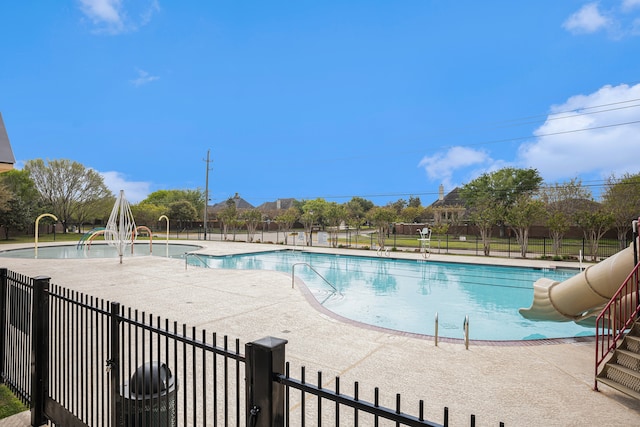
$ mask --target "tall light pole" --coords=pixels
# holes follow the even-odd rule
[[[211,163],[210,156],[210,150],[207,151],[206,166],[206,173],[205,194],[205,198],[204,217],[203,215],[204,223],[204,240],[207,241],[208,212],[209,190],[208,185],[209,187],[209,170],[210,172],[209,164]]]

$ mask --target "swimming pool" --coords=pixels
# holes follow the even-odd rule
[[[117,249],[104,243],[96,243],[90,245],[71,245],[39,246],[37,259],[71,259],[94,258],[118,258]],[[171,243],[167,245],[164,242],[156,243],[150,246],[149,242],[139,242],[134,244],[134,251],[132,255],[130,248],[125,249],[124,257],[151,255],[169,257],[173,258],[178,257],[183,257],[186,252],[194,251],[202,248],[200,246],[192,245]],[[34,248],[23,248],[3,251],[0,252],[0,257],[19,258],[35,258],[35,252]]]
[[[594,329],[571,323],[531,321],[520,316],[518,308],[530,306],[533,294],[533,283],[542,276],[562,281],[579,272],[571,269],[542,269],[499,266],[337,255],[287,251],[277,251],[219,257],[207,256],[188,257],[188,264],[228,269],[278,270],[291,274],[294,263],[308,263],[319,274],[302,264],[295,267],[295,277],[303,280],[320,303],[329,310],[343,317],[367,324],[395,330],[428,335],[434,334],[436,312],[439,320],[439,337],[463,338],[463,324],[465,316],[469,316],[470,338],[477,340],[529,340],[589,336],[594,335]],[[331,285],[324,282],[318,275],[324,277]]]

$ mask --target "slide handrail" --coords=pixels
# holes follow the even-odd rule
[[[604,308],[596,320],[596,349],[594,390],[598,391],[597,384],[597,376],[600,367],[610,353],[616,349],[619,341],[624,337],[626,331],[634,322],[640,311],[640,263],[638,263],[627,277],[618,290]]]

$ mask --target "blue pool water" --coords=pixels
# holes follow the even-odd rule
[[[116,249],[104,243],[94,243],[90,245],[82,245],[79,247],[75,245],[39,246],[37,259],[70,259],[93,258],[117,258],[118,254]],[[186,252],[197,250],[201,248],[200,246],[172,243],[167,245],[163,242],[153,243],[150,247],[149,242],[139,242],[134,245],[134,250],[133,255],[129,247],[125,252],[124,257],[150,255],[170,257],[183,257]],[[34,248],[19,249],[0,251],[0,257],[19,258],[35,258],[35,252]]]
[[[396,330],[429,335],[434,334],[436,312],[439,320],[439,337],[463,338],[463,324],[465,316],[469,316],[470,338],[478,340],[528,340],[585,336],[592,336],[595,330],[571,323],[531,321],[520,316],[518,308],[530,306],[533,298],[533,283],[542,276],[561,281],[577,274],[577,270],[560,270],[494,266],[350,256],[283,251],[220,257],[206,256],[188,257],[189,264],[227,269],[257,269],[282,271],[291,274],[293,264],[306,262],[336,288],[337,292],[303,264],[295,266],[295,277],[302,279],[319,301],[328,309],[341,316],[363,323]]]

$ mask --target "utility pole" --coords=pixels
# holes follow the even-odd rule
[[[209,189],[209,173],[210,169],[209,165],[212,161],[210,159],[210,150],[207,150],[207,157],[205,161],[206,163],[206,173],[205,196],[204,219],[204,240],[207,240],[208,216]]]

